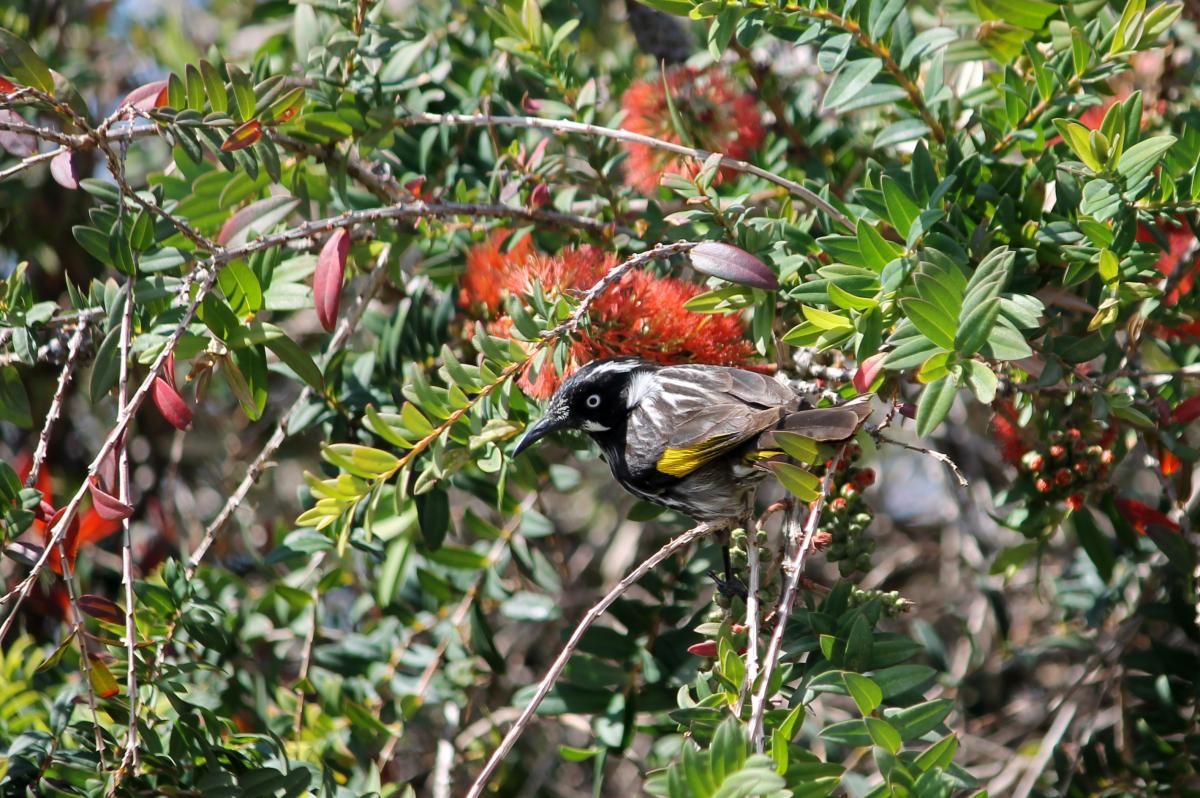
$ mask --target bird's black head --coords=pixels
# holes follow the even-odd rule
[[[637,358],[615,358],[594,361],[585,365],[565,380],[551,398],[542,417],[528,429],[512,453],[514,457],[543,437],[559,429],[580,429],[596,437],[623,426],[628,413],[628,389],[635,374],[655,366]]]

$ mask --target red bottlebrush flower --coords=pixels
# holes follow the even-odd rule
[[[875,471],[869,467],[858,472],[854,478],[854,482],[861,490],[874,484],[875,480]]]
[[[1163,475],[1169,477],[1179,472],[1182,467],[1182,462],[1175,454],[1168,449],[1162,448],[1160,456],[1160,470]]]
[[[1076,493],[1066,498],[1066,503],[1069,509],[1073,511],[1078,511],[1082,509],[1085,503],[1085,496],[1081,493]]]
[[[1163,513],[1137,500],[1120,498],[1113,502],[1121,516],[1140,534],[1146,534],[1148,526],[1158,526],[1174,532],[1180,532],[1180,526]]]
[[[752,96],[740,90],[734,82],[716,67],[699,70],[687,67],[676,67],[667,72],[665,82],[678,116],[695,146],[742,160],[761,144],[764,134],[760,113]],[[623,128],[632,132],[672,142],[680,141],[672,120],[662,77],[635,82],[623,94],[622,106],[626,115]],[[691,179],[701,167],[698,162],[642,144],[622,143],[627,153],[626,183],[644,193],[653,193],[664,174],[681,174]]]
[[[1022,458],[1030,448],[1023,439],[1021,430],[1017,423],[1017,412],[1015,407],[1010,401],[1002,400],[995,404],[996,409],[991,422],[993,439],[1000,445],[1002,458],[1006,462],[1015,466],[1021,464]]]
[[[620,356],[634,356],[661,363],[696,363],[716,365],[746,365],[753,356],[753,347],[743,338],[744,326],[738,317],[701,314],[682,309],[684,304],[703,290],[699,286],[674,278],[656,276],[646,271],[631,271],[591,305],[592,324],[578,335],[563,374],[547,361],[536,374],[529,366],[519,382],[523,390],[533,398],[547,399],[565,377],[589,360]],[[499,315],[507,296],[524,296],[539,288],[547,294],[589,289],[616,264],[615,256],[593,247],[568,248],[553,256],[535,253],[526,238],[505,254],[500,248],[506,234],[498,234],[469,252],[459,300],[463,308],[477,316],[493,320],[489,328],[494,334],[506,334],[512,321]]]
[[[1182,402],[1172,411],[1171,416],[1172,422],[1182,424],[1188,424],[1200,417],[1200,394],[1197,394]]]

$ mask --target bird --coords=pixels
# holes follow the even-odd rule
[[[550,398],[541,417],[527,429],[511,453],[514,458],[551,433],[566,429],[582,430],[597,444],[615,479],[626,491],[647,502],[677,511],[722,534],[727,586],[733,583],[727,541],[728,531],[748,520],[759,485],[770,472],[768,464],[783,457],[774,440],[775,431],[794,432],[817,441],[834,442],[851,438],[870,413],[870,396],[832,408],[810,408],[791,388],[764,374],[728,366],[704,365],[665,365],[633,357],[592,360],[565,379]]]

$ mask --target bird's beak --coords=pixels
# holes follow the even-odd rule
[[[567,420],[565,415],[552,412],[548,412],[532,426],[527,428],[524,434],[510,455],[515,458],[532,445],[551,433],[567,426]]]

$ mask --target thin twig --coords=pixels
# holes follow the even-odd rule
[[[67,591],[73,619],[73,634],[79,646],[81,661],[80,666],[92,719],[97,754],[101,770],[107,770],[104,753],[102,729],[99,719],[95,690],[93,685],[91,656],[89,650],[83,615],[78,603],[78,595],[75,585],[70,559],[65,542],[61,539],[56,543],[62,575]]]
[[[397,120],[396,124],[402,126],[423,124],[485,127],[491,125],[543,129],[560,132],[602,137],[656,148],[704,162],[713,152],[618,129],[567,120],[558,120],[524,116],[496,116],[484,114],[442,114],[415,112]],[[855,229],[852,221],[826,200],[805,186],[742,160],[731,158],[722,154],[720,166],[752,175],[784,187],[809,205],[824,212],[839,225],[848,230]]]
[[[68,344],[67,359],[60,372],[57,387],[49,408],[33,455],[31,467],[25,481],[25,487],[35,487],[48,451],[49,442],[53,428],[61,413],[65,398],[66,389],[73,375],[82,340],[87,328],[86,324],[81,323],[72,334]]]
[[[812,541],[820,522],[823,507],[832,483],[834,468],[829,468],[823,478],[820,496],[809,506],[807,522],[804,526],[802,540],[795,542],[804,506],[802,502],[793,502],[785,523],[785,531],[790,542],[795,545],[794,551],[785,561],[783,566],[786,577],[785,587],[775,611],[775,625],[765,653],[759,685],[752,698],[749,732],[755,752],[764,751],[764,717],[766,709],[766,696],[772,676],[780,658],[783,635],[794,605],[808,555],[812,548]],[[832,462],[836,464],[844,457],[846,447],[843,443]]]
[[[304,685],[307,680],[316,640],[319,617],[320,596],[316,586],[311,589],[310,598],[312,609],[310,617],[310,627],[307,632],[303,650],[301,666],[299,671],[296,685],[294,689],[297,700],[293,725],[293,736],[299,742],[302,729],[305,700],[305,692]]]
[[[947,455],[941,452],[911,444],[881,435],[876,435],[876,439],[880,442],[895,445],[924,455],[943,463],[953,472],[960,487],[965,488],[969,486],[969,482],[957,464]]]
[[[125,641],[127,657],[126,689],[129,703],[129,717],[123,757],[112,784],[111,795],[116,795],[124,773],[136,768],[139,762],[137,721],[138,715],[138,693],[136,671],[136,649],[137,637],[135,617],[136,607],[134,589],[132,542],[130,517],[122,518],[122,577],[125,605]],[[130,370],[135,281],[131,278],[127,284],[127,292],[122,317],[120,336],[120,367],[118,383],[118,414],[124,411],[128,401],[128,386]],[[118,498],[127,505],[131,504],[128,446],[122,445],[118,458]]]
[[[585,634],[606,609],[652,569],[664,560],[710,531],[710,527],[704,523],[670,541],[618,582],[598,603],[591,607],[575,628],[567,642],[543,678],[530,701],[490,758],[468,792],[466,798],[477,798],[482,794],[496,769],[509,753],[530,722],[534,714],[562,673],[569,660]]]
[[[743,523],[746,539],[746,548],[748,568],[748,584],[746,602],[746,625],[747,643],[744,670],[744,678],[740,687],[734,715],[740,717],[747,693],[753,690],[759,671],[758,645],[759,625],[759,601],[760,567],[757,540],[757,530],[752,513],[747,515]]]
[[[1027,798],[1031,793],[1062,739],[1068,730],[1076,712],[1078,706],[1074,701],[1063,706],[1057,713],[1036,754],[1014,792],[1012,798]]]

